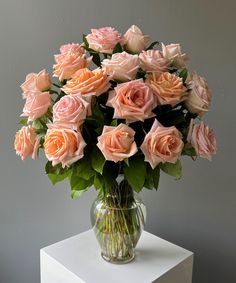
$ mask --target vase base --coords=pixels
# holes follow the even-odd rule
[[[121,258],[123,259],[119,258],[112,258],[108,257],[102,252],[101,251],[101,255],[104,260],[110,263],[115,264],[125,264],[131,262],[133,260],[134,260],[135,256],[134,252],[133,254],[131,257]]]

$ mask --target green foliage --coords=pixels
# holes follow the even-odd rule
[[[166,107],[166,108],[158,106],[154,111],[154,112],[156,115],[157,120],[164,126],[167,127],[173,126],[177,126],[184,123],[185,125],[186,123],[184,109],[180,108],[181,109],[174,109]]]
[[[145,163],[142,156],[134,156],[136,157],[131,157],[129,160],[129,167],[125,162],[124,167],[124,171],[125,177],[127,180],[129,184],[136,192],[140,192],[143,187],[145,182],[146,170],[146,161]]]
[[[71,190],[71,198],[74,199],[74,200],[79,198],[83,193],[87,191],[88,190]]]
[[[91,164],[93,169],[97,172],[101,174],[103,173],[103,169],[106,161],[103,155],[100,150],[96,147],[94,147],[91,157]]]
[[[160,167],[162,171],[163,171],[167,174],[171,176],[177,177],[176,178],[176,179],[180,179],[182,176],[182,168],[180,160],[177,160],[177,162],[173,164],[174,163],[165,162],[167,163],[161,163]]]
[[[102,174],[98,173],[97,172],[94,178],[94,185],[96,189],[100,191],[99,194],[102,196],[106,195],[106,193],[110,191],[113,187],[117,185],[116,179],[118,175],[119,171],[119,164],[109,161],[107,161],[104,166],[103,172]]]
[[[88,42],[86,38],[87,35],[85,34],[83,34],[83,41],[84,47],[88,48],[89,46]]]
[[[73,171],[70,178],[70,182],[71,190],[84,190],[89,187],[93,184],[93,178],[91,178],[88,180],[86,180],[78,176],[76,172],[73,169]]]
[[[26,126],[28,124],[28,120],[26,119],[22,119],[19,121],[19,125],[20,124],[24,126]]]
[[[151,50],[156,46],[154,45],[158,45],[161,44],[157,41],[155,41],[151,43],[146,49],[147,50]]]
[[[160,170],[159,166],[156,166],[153,170],[149,164],[147,164],[147,168],[146,173],[144,187],[148,188],[146,189],[151,189],[155,188],[157,190],[159,186]]]
[[[49,160],[46,164],[45,169],[45,171],[52,183],[54,185],[59,182],[62,181],[68,177],[69,177],[72,171],[72,169],[70,168],[62,168],[61,164],[55,165],[57,166],[52,166],[52,164]]]
[[[179,74],[179,77],[183,79],[183,83],[185,83],[186,80],[188,75],[188,71],[185,67]]]
[[[136,79],[145,79],[146,75],[146,72],[140,68],[139,67],[136,77]]]
[[[85,180],[90,180],[95,174],[95,173],[92,167],[91,162],[89,157],[85,156],[84,157],[75,163],[73,167],[73,175],[75,175]]]
[[[54,186],[55,184],[64,180],[68,177],[69,170],[68,172],[57,174],[53,174],[49,173],[48,176],[48,177],[51,181]]]
[[[55,103],[59,101],[62,97],[66,95],[62,90],[59,94],[58,93],[55,101]]]
[[[116,119],[112,120],[112,121],[110,125],[115,127],[118,126],[118,121],[119,120]]]
[[[99,67],[101,66],[101,61],[99,53],[92,53],[94,52],[90,53],[90,56],[91,54],[93,58],[92,59],[93,63]]]
[[[96,173],[94,179],[94,185],[97,190],[103,191],[105,188],[104,179],[102,175],[98,173]]]
[[[182,153],[182,155],[188,155],[186,156],[196,157],[197,155],[195,150],[191,144],[190,143],[186,143],[184,146]]]
[[[117,43],[114,48],[112,54],[119,53],[123,52],[123,49],[120,43]]]

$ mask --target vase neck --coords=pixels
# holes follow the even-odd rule
[[[134,198],[134,194],[133,190],[126,180],[124,178],[123,180],[118,183],[118,184],[111,187],[109,189],[107,192],[106,197],[105,195],[104,200],[109,206],[123,208],[131,207],[135,200]]]

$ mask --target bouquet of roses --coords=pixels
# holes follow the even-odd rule
[[[144,187],[151,189],[158,189],[160,170],[177,178],[181,177],[180,155],[188,155],[194,159],[198,156],[209,159],[216,153],[216,141],[212,130],[201,121],[195,124],[194,119],[202,116],[208,111],[212,95],[204,78],[195,73],[190,73],[186,66],[187,56],[182,52],[179,44],[161,45],[156,41],[150,44],[150,39],[136,26],[131,26],[124,35],[110,27],[92,29],[90,34],[84,35],[82,44],[68,44],[61,46],[59,54],[55,55],[55,63],[53,67],[53,77],[57,78],[57,82],[52,82],[49,74],[44,70],[38,73],[29,73],[21,86],[25,103],[21,116],[26,117],[19,122],[24,126],[15,134],[15,151],[23,160],[30,156],[35,159],[39,149],[43,149],[48,160],[45,168],[48,176],[54,184],[67,178],[70,182],[72,197],[75,198],[92,185],[104,196],[111,186],[115,186],[118,174],[123,174],[124,179],[132,189],[138,192]]]

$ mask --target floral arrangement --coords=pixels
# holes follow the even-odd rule
[[[45,170],[53,184],[68,178],[70,182],[72,198],[78,197],[93,184],[102,196],[117,182],[117,175],[122,174],[132,189],[138,193],[143,187],[150,189],[158,189],[160,170],[177,178],[181,178],[181,155],[187,155],[194,159],[198,156],[209,159],[216,153],[216,141],[212,130],[200,120],[209,109],[212,94],[205,79],[196,73],[190,73],[186,65],[187,57],[182,51],[179,44],[160,45],[157,41],[150,43],[150,39],[138,27],[133,25],[123,35],[113,28],[107,27],[92,30],[88,35],[84,35],[82,44],[68,44],[61,46],[59,54],[55,55],[55,63],[53,67],[53,76],[58,80],[53,83],[49,74],[44,69],[38,73],[29,73],[21,87],[25,104],[21,116],[26,117],[19,122],[24,126],[15,134],[15,151],[23,160],[30,156],[36,159],[39,149],[43,149],[48,160]],[[200,122],[194,122],[197,117]]]

